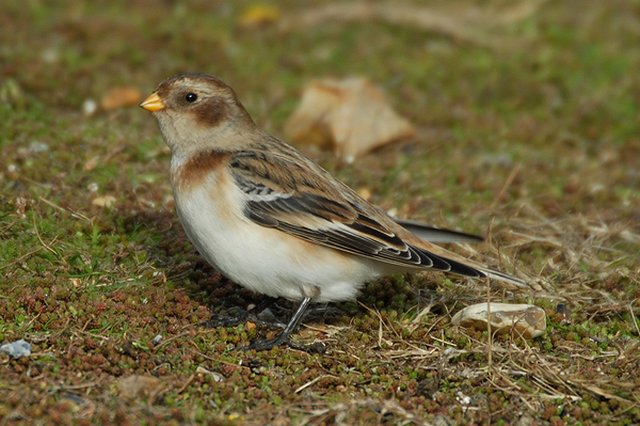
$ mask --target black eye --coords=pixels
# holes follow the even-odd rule
[[[190,92],[185,95],[185,100],[190,103],[191,103],[195,102],[198,98],[197,94]]]

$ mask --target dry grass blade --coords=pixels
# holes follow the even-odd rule
[[[628,305],[628,309],[631,317],[631,320],[635,328],[636,333],[640,338],[640,328],[638,325],[638,321],[636,318],[634,311],[633,304],[638,300],[636,299]]]
[[[318,382],[319,381],[328,378],[334,379],[338,379],[335,375],[326,374],[317,377],[306,383],[297,388],[294,392],[295,394],[299,393]]]

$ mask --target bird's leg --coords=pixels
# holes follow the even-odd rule
[[[255,340],[246,349],[264,350],[268,350],[276,346],[287,344],[299,350],[299,346],[290,342],[289,339],[290,334],[297,328],[311,300],[309,297],[305,297],[300,304],[291,319],[282,332],[278,334],[275,338],[271,339]]]

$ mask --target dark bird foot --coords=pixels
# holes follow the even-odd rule
[[[310,353],[324,353],[326,349],[323,343],[316,343],[309,345],[303,345],[292,342],[289,339],[290,334],[296,329],[311,300],[310,298],[305,298],[300,304],[296,311],[287,325],[281,333],[273,339],[255,340],[249,346],[243,349],[251,350],[252,349],[258,351],[269,350],[276,346],[286,345],[294,349],[301,350]]]
[[[253,341],[247,346],[240,348],[246,350],[253,350],[260,351],[269,350],[275,347],[284,345],[288,345],[291,343],[288,338],[288,336],[285,336],[283,332],[274,338],[270,339],[257,339]]]

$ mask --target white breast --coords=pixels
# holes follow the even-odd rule
[[[211,174],[203,183],[192,189],[175,194],[178,215],[188,236],[203,257],[233,281],[254,291],[274,297],[282,297],[292,300],[298,300],[308,296],[319,302],[353,299],[362,284],[379,276],[377,264],[361,257],[354,256],[316,245],[288,235],[281,231],[258,225],[246,218],[242,211],[243,193],[228,181],[231,177]]]

